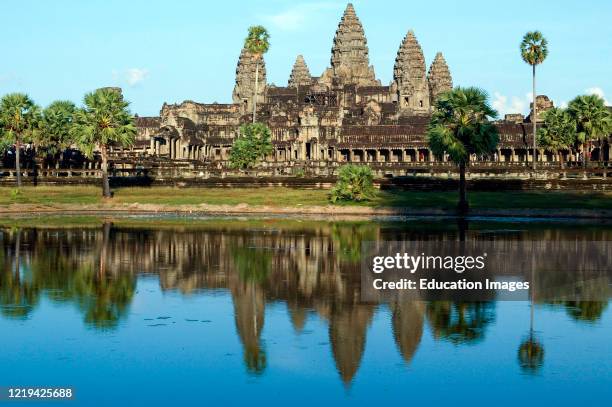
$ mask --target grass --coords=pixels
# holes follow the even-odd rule
[[[279,187],[227,189],[223,188],[202,188],[140,187],[138,188],[120,188],[115,190],[114,198],[105,202],[120,204],[129,204],[133,203],[167,205],[195,205],[203,203],[217,205],[235,205],[239,204],[277,206],[320,206],[329,205],[327,190],[292,189]],[[473,209],[508,209],[512,208],[525,209],[612,209],[612,193],[544,191],[540,192],[502,191],[498,192],[468,192],[468,198]],[[14,193],[14,188],[0,187],[0,207],[12,204],[29,204],[45,206],[54,205],[79,205],[104,203],[99,188],[91,186],[41,186],[37,187],[23,187],[18,195]],[[450,209],[455,208],[457,201],[457,193],[453,191],[436,192],[414,191],[379,191],[371,201],[356,203],[339,203],[338,205],[350,205],[380,207],[431,208]]]

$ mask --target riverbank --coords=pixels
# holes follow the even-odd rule
[[[378,191],[373,199],[367,202],[330,204],[327,190],[279,188],[242,188],[236,189],[214,188],[174,188],[164,187],[115,189],[113,199],[102,199],[99,188],[89,187],[58,186],[54,187],[25,187],[18,193],[12,188],[0,188],[0,214],[7,216],[13,215],[58,213],[77,214],[108,213],[167,213],[222,214],[281,214],[386,216],[398,215],[409,216],[454,216],[458,193],[451,191],[438,192],[416,191]],[[612,193],[594,192],[567,192],[553,191],[541,192],[502,191],[498,192],[470,192],[471,216],[554,217],[583,218],[612,218]]]

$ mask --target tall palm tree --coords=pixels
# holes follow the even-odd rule
[[[605,101],[600,97],[596,95],[581,95],[573,99],[568,106],[568,114],[572,117],[576,124],[578,142],[582,144],[583,150],[583,160],[585,169],[588,163],[588,144],[592,141],[608,136],[612,131],[612,115],[605,105]]]
[[[253,115],[252,122],[256,123],[256,110],[258,90],[259,70],[259,61],[268,50],[270,45],[269,40],[269,34],[263,26],[255,26],[249,27],[247,36],[244,43],[245,48],[252,56],[256,64],[254,96],[253,101]]]
[[[15,167],[17,175],[17,188],[21,187],[22,183],[20,156],[21,145],[35,133],[40,119],[40,109],[26,94],[20,93],[12,93],[4,96],[0,101],[0,135],[3,140],[15,145]]]
[[[497,128],[488,120],[497,117],[497,112],[489,105],[487,93],[480,89],[473,87],[458,87],[440,95],[437,100],[427,132],[429,146],[435,156],[441,159],[447,153],[450,160],[459,166],[460,173],[459,202],[458,209],[461,214],[465,214],[468,210],[468,202],[466,198],[466,187],[465,172],[471,155],[487,154],[495,150],[499,139]]]
[[[536,65],[541,64],[545,59],[548,53],[547,42],[540,31],[533,31],[525,34],[520,46],[522,59],[527,63],[532,66],[532,102],[533,104],[531,121],[533,126],[533,169],[536,170],[537,155],[536,150],[536,127],[537,117],[536,94]]]
[[[559,108],[551,108],[545,112],[543,116],[544,122],[543,126],[537,131],[538,144],[550,151],[557,153],[562,169],[564,166],[562,150],[568,150],[572,149],[576,142],[576,124],[566,110]]]
[[[40,131],[37,138],[37,145],[46,151],[46,153],[54,156],[58,154],[62,155],[64,151],[72,145],[73,140],[70,134],[70,129],[72,125],[76,106],[70,101],[59,100],[52,103],[43,110]]]
[[[132,145],[136,134],[136,129],[133,118],[128,109],[129,103],[124,100],[120,90],[113,88],[102,88],[85,95],[84,100],[85,107],[76,111],[74,115],[74,123],[70,130],[70,134],[77,142],[80,148],[86,156],[92,157],[96,149],[100,152],[102,161],[103,189],[103,195],[106,199],[111,197],[108,173],[108,165],[109,145],[114,144],[125,146]]]

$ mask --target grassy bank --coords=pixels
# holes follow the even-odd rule
[[[327,190],[309,190],[282,188],[255,188],[235,189],[213,188],[175,188],[163,187],[141,188],[124,188],[116,189],[114,198],[106,201],[101,197],[99,188],[87,186],[80,187],[68,186],[60,186],[54,187],[23,187],[20,193],[15,194],[13,188],[0,187],[0,208],[14,207],[20,204],[45,207],[72,206],[82,205],[111,207],[119,205],[140,204],[171,206],[194,205],[240,205],[277,207],[322,206],[329,205]],[[612,193],[543,191],[543,192],[503,191],[499,192],[470,192],[468,198],[473,209],[612,209]],[[457,193],[452,191],[438,192],[410,191],[378,191],[373,201],[358,203],[342,203],[335,206],[359,206],[368,207],[452,209],[456,207]]]

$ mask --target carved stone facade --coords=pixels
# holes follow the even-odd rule
[[[450,91],[453,87],[451,74],[447,64],[441,52],[437,52],[434,60],[429,69],[428,80],[430,99],[430,103],[433,108],[436,99],[441,93]]]
[[[295,62],[291,73],[288,82],[288,87],[292,88],[296,88],[300,86],[310,86],[313,80],[309,70],[303,56],[299,54]]]
[[[410,30],[405,37],[401,44],[396,57],[393,76],[394,80],[392,87],[393,91],[397,93],[398,104],[401,111],[410,114],[427,114],[430,110],[430,103],[429,88],[426,75],[426,68],[424,56],[421,48],[412,30]]]
[[[441,53],[437,54],[427,73],[424,55],[414,33],[409,30],[399,48],[393,72],[393,81],[387,86],[381,84],[369,63],[367,40],[353,6],[348,4],[337,29],[331,52],[331,65],[318,77],[312,76],[302,55],[297,57],[285,88],[267,84],[264,59],[257,61],[243,48],[238,61],[232,104],[203,104],[190,101],[172,105],[164,104],[158,118],[138,118],[139,142],[143,153],[173,160],[196,160],[224,168],[240,125],[250,122],[254,98],[256,62],[259,66],[256,119],[271,127],[274,151],[265,161],[282,171],[293,166],[330,168],[344,162],[365,163],[392,168],[436,161],[428,149],[425,133],[433,103],[439,94],[452,88],[452,79],[449,67]],[[522,120],[513,117],[508,121],[499,122],[500,144],[498,152],[491,158],[500,161],[531,161],[534,153],[529,150],[529,130]],[[544,150],[538,152],[539,159],[547,159]],[[477,161],[486,158],[474,157]]]
[[[547,95],[537,95],[536,98],[537,113],[537,117],[536,122],[543,122],[543,113],[548,110],[554,107],[553,101],[549,99]],[[533,101],[530,104],[530,113],[528,117],[528,121],[532,122],[533,112]]]

